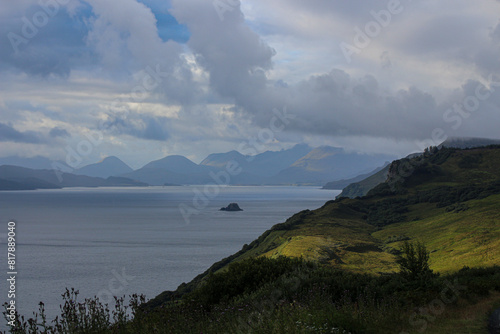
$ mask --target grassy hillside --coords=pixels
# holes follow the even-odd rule
[[[300,326],[308,321],[293,307],[284,307],[290,318],[283,319],[282,309],[272,311],[267,320],[284,323],[269,332],[318,333],[326,332],[341,333],[345,329],[353,333],[397,333],[403,330],[413,334],[425,330],[416,324],[423,324],[428,333],[486,333],[487,314],[500,303],[500,195],[500,146],[464,150],[449,148],[427,150],[423,155],[393,162],[387,172],[387,181],[371,190],[366,197],[358,198],[339,198],[314,211],[304,210],[270,229],[249,245],[245,245],[241,251],[217,263],[189,284],[184,284],[175,292],[166,292],[146,305],[154,308],[169,300],[177,300],[182,296],[199,300],[214,293],[214,278],[228,281],[227,275],[233,277],[234,263],[246,263],[258,258],[265,259],[299,258],[320,266],[321,270],[333,270],[326,277],[316,278],[319,285],[342,287],[345,281],[333,283],[328,280],[339,273],[348,281],[357,281],[347,291],[355,290],[373,284],[377,286],[359,293],[344,304],[334,292],[319,292],[320,296],[311,297],[311,292],[294,297],[302,301],[313,325],[308,331]],[[421,283],[399,282],[397,258],[404,241],[421,243],[428,249],[430,269],[443,276]],[[432,323],[435,318],[412,314],[412,307],[434,302],[446,283],[454,277],[464,282],[466,291],[474,291],[472,295],[462,296],[442,311],[440,322]],[[296,286],[307,285],[302,277],[317,277],[315,273],[292,275],[300,281]],[[379,288],[383,290],[377,298],[370,294]],[[223,287],[215,291],[227,291],[229,286],[219,283]],[[366,318],[360,319],[358,312],[367,312]],[[254,332],[268,332],[268,327],[260,328]],[[328,317],[324,311],[342,315]],[[337,306],[332,309],[330,297]],[[239,299],[233,296],[232,305]],[[327,324],[334,326],[327,331]],[[324,322],[326,327],[316,326]],[[310,298],[315,299],[311,305]],[[295,322],[296,326],[288,327]]]
[[[117,301],[118,320],[112,324],[109,319],[104,322],[105,333],[382,333],[487,333],[488,314],[500,306],[500,157],[500,146],[464,150],[449,148],[427,150],[422,156],[395,161],[389,166],[387,181],[377,186],[362,198],[338,198],[313,211],[305,210],[276,225],[237,253],[216,263],[189,283],[183,284],[175,291],[167,291],[140,307],[135,295],[130,304],[136,319],[129,322],[119,308],[123,301]],[[400,273],[399,263],[405,245],[420,245],[429,257],[429,268],[413,276]],[[82,306],[80,310],[71,311],[65,316],[80,321],[74,313],[88,312]],[[89,307],[95,307],[94,301],[87,301]],[[69,310],[77,303],[69,301]]]
[[[355,199],[343,198],[328,202],[322,208],[312,211],[306,210],[296,214],[283,223],[277,224],[254,241],[235,254],[218,262],[188,284],[182,284],[177,291],[166,291],[148,304],[154,306],[176,298],[194,289],[211,273],[224,271],[230,263],[256,257],[276,258],[280,256],[297,257],[353,272],[374,274],[393,273],[397,271],[396,256],[401,243],[406,240],[423,242],[430,251],[431,269],[441,273],[455,272],[465,266],[472,267],[500,265],[500,167],[500,146],[462,150],[451,148],[433,149],[420,156],[395,161],[389,167],[387,181],[371,190],[367,196]]]
[[[302,258],[357,272],[371,273],[394,272],[397,268],[395,255],[403,240],[422,241],[431,250],[431,268],[439,272],[453,272],[465,266],[473,267],[500,264],[500,175],[500,147],[491,147],[471,150],[445,149],[410,159],[397,161],[391,165],[388,182],[376,188],[365,197],[356,199],[341,198],[327,203],[321,208],[314,211],[304,211],[277,225],[239,253],[229,259],[228,263],[256,256],[277,257],[281,255]],[[407,170],[409,166],[413,167],[411,173]]]
[[[389,162],[386,162],[385,166],[379,167],[368,173],[359,175],[353,178],[334,181],[328,183],[324,185],[322,189],[331,189],[336,190],[343,189],[352,184],[360,182],[364,180],[386,168],[388,171]],[[368,190],[372,188],[382,182],[384,182],[387,177],[387,172],[382,180],[381,180]],[[350,195],[345,197],[351,197]],[[353,198],[358,196],[354,196]],[[362,196],[365,194],[361,195]]]
[[[369,176],[362,180],[348,184],[341,192],[338,197],[346,197],[353,198],[365,196],[369,191],[379,184],[385,182],[387,178],[387,174],[389,170],[390,164],[374,174]]]

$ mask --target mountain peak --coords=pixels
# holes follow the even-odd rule
[[[155,167],[155,168],[164,164],[177,163],[189,165],[197,165],[189,159],[184,156],[180,155],[170,155],[165,157],[151,162],[146,165],[145,167],[149,166],[150,167]]]
[[[184,173],[197,172],[199,166],[193,162],[189,159],[181,155],[170,155],[161,159],[153,161],[147,164],[140,169],[162,169],[167,170],[173,172]]]
[[[123,162],[122,160],[115,156],[108,156],[106,157],[97,163],[102,163],[119,162]]]
[[[85,166],[75,171],[75,174],[80,175],[85,175],[95,177],[107,178],[111,176],[115,176],[124,174],[134,171],[120,159],[115,156],[110,156],[105,158],[99,162]]]
[[[216,167],[217,167],[221,168],[225,166],[227,162],[232,160],[236,161],[241,164],[243,164],[244,160],[246,157],[237,151],[233,150],[225,153],[214,153],[207,156],[200,164],[201,165]]]
[[[336,154],[343,153],[344,151],[343,149],[329,146],[323,146],[316,148],[311,151],[303,157],[295,162],[292,166],[304,166],[308,164],[312,161],[318,160],[322,160],[328,157],[332,156]]]

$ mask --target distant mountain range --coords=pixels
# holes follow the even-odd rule
[[[5,165],[9,165],[22,167],[34,169],[53,169],[53,165],[56,161],[53,161],[47,158],[41,156],[37,156],[29,158],[13,156],[8,157],[0,158],[0,166]],[[57,163],[64,164],[63,162],[57,161]]]
[[[111,176],[115,176],[124,174],[129,173],[134,170],[117,157],[112,156],[108,157],[97,163],[88,165],[81,168],[75,171],[74,174],[95,177],[107,178]]]
[[[59,173],[53,170],[38,170],[16,166],[4,165],[0,167],[0,190],[24,190],[47,189],[57,189],[65,187],[92,187],[115,186],[147,186],[148,184],[133,180],[121,177],[111,177],[105,178],[93,177],[82,175],[78,175],[67,173]]]
[[[172,155],[149,163],[137,170],[123,175],[123,176],[140,181],[145,182],[151,185],[180,184],[205,184],[210,182],[210,178],[209,173],[219,169],[198,165],[185,157],[178,155]]]
[[[185,184],[201,184],[214,183],[214,174],[223,172],[228,164],[236,167],[238,171],[237,175],[230,175],[229,184],[238,185],[284,185],[288,184],[305,185],[323,185],[329,180],[347,177],[352,177],[381,165],[388,161],[392,161],[396,157],[388,155],[371,155],[355,153],[349,153],[340,148],[324,146],[317,148],[312,148],[306,145],[297,145],[290,149],[278,151],[269,151],[253,156],[246,156],[236,151],[232,151],[225,153],[211,154],[198,165],[183,156],[170,156],[154,161],[135,171],[121,175],[153,185],[162,185],[166,183]]]
[[[268,151],[252,156],[244,155],[236,151],[210,154],[198,165],[182,155],[173,155],[151,162],[135,171],[117,157],[108,157],[99,162],[91,164],[75,170],[68,168],[68,173],[64,174],[66,181],[62,183],[55,179],[56,173],[50,171],[55,162],[43,157],[26,158],[12,157],[0,159],[0,164],[26,168],[30,170],[18,170],[19,175],[5,174],[7,169],[0,169],[0,179],[3,183],[0,189],[22,189],[63,187],[70,186],[89,186],[110,185],[109,177],[121,177],[121,182],[114,178],[113,184],[119,183],[132,184],[134,180],[138,183],[158,186],[175,184],[186,185],[217,183],[217,175],[230,185],[323,185],[329,181],[352,177],[368,172],[381,165],[396,158],[395,156],[378,154],[374,155],[347,152],[340,148],[325,146],[314,148],[304,144],[299,144],[289,149],[277,151]],[[232,166],[238,173],[232,173],[227,179],[226,166]],[[49,178],[47,172],[55,177]],[[62,162],[56,162],[60,167]]]
[[[360,174],[369,172],[375,168],[395,159],[397,157],[392,155],[378,154],[372,155],[349,152],[339,148],[324,146],[312,150],[306,155],[295,162],[289,167],[281,171],[276,175],[275,180],[278,183],[287,183],[293,180],[299,184],[318,184],[323,185],[328,181],[354,177]]]
[[[254,156],[246,156],[236,151],[231,151],[227,153],[210,154],[207,158],[202,161],[200,165],[215,167],[220,168],[224,168],[229,161],[236,161],[245,173],[256,176],[272,177],[281,171],[289,167],[298,160],[314,150],[306,144],[299,144],[288,150],[274,151],[267,151]]]
[[[377,154],[371,155],[345,151],[344,149],[328,146],[313,148],[304,144],[299,144],[289,149],[277,151],[268,151],[252,156],[244,155],[236,151],[210,154],[198,165],[182,155],[172,155],[153,161],[135,171],[117,157],[108,157],[99,162],[74,170],[68,167],[68,173],[51,170],[56,166],[64,165],[59,161],[55,161],[39,156],[31,158],[12,157],[0,158],[0,190],[57,188],[80,186],[93,187],[102,186],[193,185],[210,184],[222,182],[232,185],[325,185],[324,189],[344,189],[342,196],[353,197],[362,196],[379,183],[384,182],[387,176],[387,165],[398,157],[388,154]],[[438,147],[467,148],[500,144],[500,140],[477,138],[449,138]],[[237,173],[228,174],[226,170],[230,165]]]

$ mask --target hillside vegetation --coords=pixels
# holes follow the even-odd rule
[[[175,291],[167,291],[146,303],[138,296],[132,296],[130,306],[135,319],[128,318],[129,311],[121,298],[116,301],[112,321],[97,300],[90,300],[77,304],[75,293],[67,291],[63,313],[53,327],[38,320],[19,320],[17,333],[26,333],[31,325],[33,333],[306,333],[488,333],[488,315],[500,305],[500,145],[474,149],[430,148],[422,156],[395,161],[389,166],[387,180],[359,199],[338,198],[313,211],[305,210],[276,225],[235,254],[216,263],[189,283],[183,284]]]
[[[238,253],[226,260],[225,264],[256,256],[277,257],[281,255],[301,258],[356,272],[369,273],[389,273],[397,270],[396,260],[397,250],[405,240],[420,241],[428,247],[431,253],[431,269],[441,273],[457,271],[464,266],[474,267],[500,264],[500,174],[500,147],[493,147],[464,150],[446,148],[426,152],[424,156],[395,161],[390,167],[388,181],[376,187],[366,197],[354,199],[342,198],[328,202],[322,208],[312,211],[306,210],[293,216],[283,223],[276,225]]]
[[[397,259],[404,242],[420,242],[429,250],[430,269],[442,275],[454,275],[465,268],[497,267],[500,261],[500,146],[462,150],[453,148],[431,148],[422,155],[393,162],[389,168],[387,181],[374,188],[365,197],[353,199],[341,198],[328,202],[322,207],[313,211],[306,210],[296,214],[283,223],[276,225],[237,253],[217,263],[190,283],[181,285],[177,291],[164,293],[146,304],[153,308],[186,295],[204,285],[211,275],[226,272],[231,264],[258,258],[279,259],[283,256],[305,260],[325,268],[355,275],[370,275],[370,279],[390,277],[399,271]],[[498,299],[498,295],[490,300],[483,300],[482,313]],[[482,314],[473,326],[483,326],[485,321]],[[485,332],[483,328],[477,332]]]
[[[369,191],[379,184],[386,181],[390,165],[388,165],[383,168],[379,170],[375,173],[366,177],[367,178],[350,183],[344,187],[338,189],[343,189],[339,197],[344,197],[353,198],[365,196]]]

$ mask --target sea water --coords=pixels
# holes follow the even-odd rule
[[[96,296],[112,306],[113,296],[127,296],[136,293],[152,298],[166,290],[173,290],[183,282],[188,282],[216,262],[236,252],[275,224],[280,223],[301,210],[317,208],[338,195],[339,191],[323,190],[316,187],[219,187],[187,186],[183,187],[110,188],[68,188],[59,190],[9,191],[0,192],[0,255],[1,271],[0,300],[2,304],[8,300],[7,277],[7,244],[8,222],[13,220],[16,225],[16,305],[19,313],[30,318],[38,308],[38,302],[43,301],[50,320],[60,313],[59,308],[65,288],[74,288],[80,291],[79,299]],[[225,212],[218,209],[235,201],[244,210],[239,212]],[[5,328],[3,319],[0,328]]]

